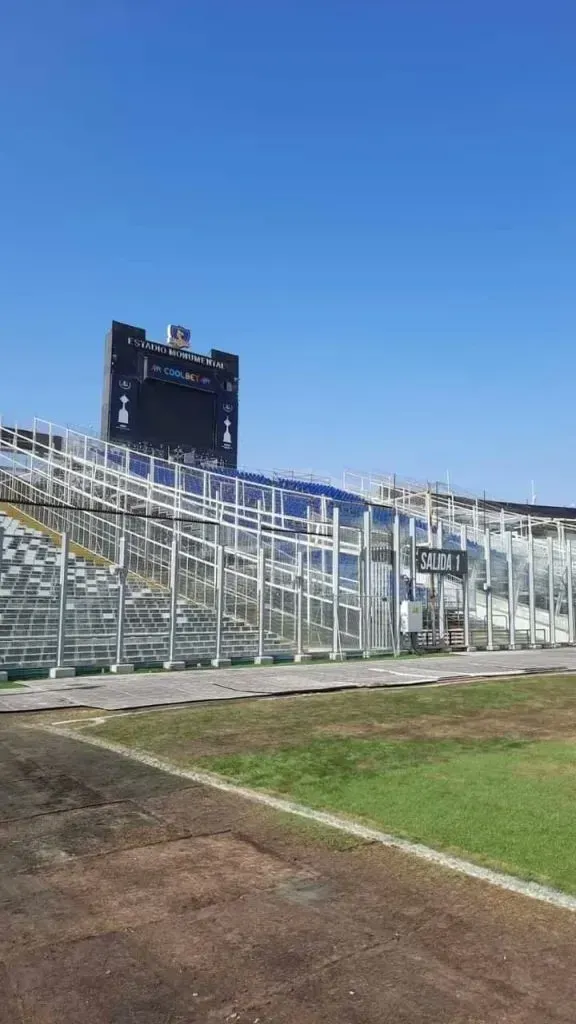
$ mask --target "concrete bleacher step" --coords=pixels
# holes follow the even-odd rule
[[[31,526],[8,517],[0,511],[0,524],[5,528],[0,583],[0,666],[5,667],[37,667],[54,665],[56,657],[59,607],[59,552],[54,539]],[[68,575],[68,596],[66,606],[65,657],[66,664],[110,664],[115,658],[118,584],[107,567],[93,563],[76,552],[71,554]],[[169,594],[129,578],[126,595],[124,633],[124,658],[135,663],[161,662],[167,659],[170,610]],[[179,658],[207,660],[214,656],[216,645],[216,614],[213,609],[178,600],[176,647]],[[224,657],[239,658],[254,657],[258,648],[258,633],[254,626],[225,614],[222,625],[221,650]],[[291,647],[287,642],[266,630],[264,642],[267,651],[284,651]]]

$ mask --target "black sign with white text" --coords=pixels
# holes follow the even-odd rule
[[[435,573],[445,575],[463,576],[467,574],[468,568],[468,557],[466,551],[455,549],[443,549],[424,547],[416,547],[416,570],[420,573]]]

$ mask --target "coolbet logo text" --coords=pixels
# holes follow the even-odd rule
[[[206,386],[211,383],[210,378],[171,366],[165,365],[154,364],[150,367],[152,376],[161,376],[179,382],[191,384],[197,383]]]

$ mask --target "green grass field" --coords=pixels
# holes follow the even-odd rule
[[[233,703],[114,718],[93,729],[97,735],[159,756],[178,765],[210,770],[237,782],[336,813],[489,866],[576,893],[576,742],[576,677],[551,676],[398,691],[374,690]]]

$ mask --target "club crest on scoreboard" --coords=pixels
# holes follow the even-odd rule
[[[167,327],[167,343],[170,347],[181,350],[189,348],[191,340],[191,329],[178,325],[169,324]]]

